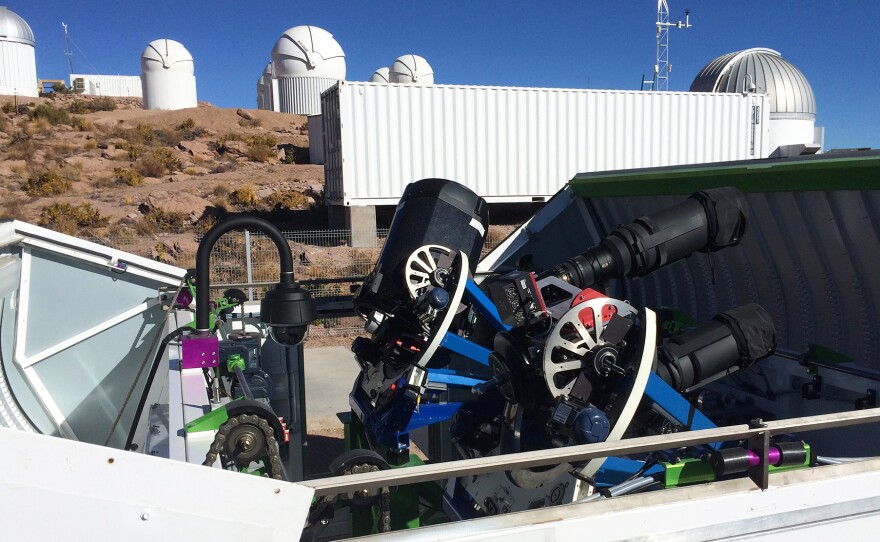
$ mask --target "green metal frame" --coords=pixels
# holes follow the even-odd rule
[[[679,166],[578,174],[569,183],[571,190],[580,197],[668,195],[690,194],[697,191],[716,187],[733,186],[745,192],[848,190],[880,189],[880,151],[865,151],[838,155],[818,155],[807,157],[739,161],[685,166]]]

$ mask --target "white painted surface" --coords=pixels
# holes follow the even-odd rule
[[[346,75],[345,55],[342,48],[329,32],[318,27],[312,26],[296,26],[286,30],[276,43],[271,52],[272,63],[275,77],[281,78],[296,77],[313,77],[335,79],[344,79]]]
[[[125,452],[48,436],[0,428],[0,464],[4,465],[4,474],[0,479],[0,531],[7,540],[62,540],[66,542],[104,540],[209,540],[213,542],[246,540],[289,541],[299,539],[313,493],[309,488],[266,478],[246,475],[130,452]],[[236,505],[224,505],[224,497],[233,499]]]
[[[143,97],[141,76],[106,75],[72,74],[70,77],[70,87],[75,89],[75,81],[82,78],[83,88],[83,94],[87,95],[119,97]]]
[[[456,180],[491,202],[531,201],[535,198],[549,198],[577,173],[585,172],[760,158],[768,157],[766,96],[760,95],[521,88],[438,85],[426,86],[342,82],[324,94],[322,106],[325,125],[325,194],[330,204],[357,205],[396,204],[408,183],[431,176]]]
[[[194,74],[194,61],[191,55],[181,43],[168,39],[160,39],[152,42],[144,49],[141,58],[144,109],[174,110],[197,107],[196,80]]]
[[[38,97],[38,87],[36,70],[35,49],[33,45],[24,43],[7,41],[0,36],[0,95]]]
[[[264,110],[272,110],[273,106],[272,67],[272,63],[269,62],[257,82],[257,109]]]
[[[426,85],[430,85],[434,83],[434,73],[433,69],[430,65],[422,56],[410,54],[400,56],[396,59],[390,68],[388,75],[388,82],[400,84]]]
[[[277,111],[294,114],[305,115],[321,115],[321,94],[337,83],[339,79],[320,77],[285,77],[275,79],[277,86],[277,96],[276,100],[278,104]]]
[[[769,490],[761,491],[747,478],[615,498],[607,500],[549,508],[368,537],[361,540],[457,541],[574,541],[588,539],[596,542],[626,540],[734,540],[751,539],[785,541],[823,540],[830,533],[836,540],[874,540],[872,533],[880,529],[880,460],[824,467],[771,475]]]
[[[36,72],[35,53],[35,42],[33,33],[27,22],[20,16],[4,7],[0,7],[0,95],[14,95],[32,97],[37,97],[39,92]]]

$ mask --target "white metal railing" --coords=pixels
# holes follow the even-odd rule
[[[579,462],[592,459],[670,449],[713,442],[757,438],[764,439],[766,443],[774,435],[799,431],[810,431],[876,422],[880,421],[880,408],[866,410],[828,414],[765,422],[761,427],[753,427],[746,424],[670,434],[628,439],[620,441],[589,444],[448,462],[304,481],[299,483],[313,488],[317,497],[361,490],[439,480],[485,473],[543,466],[569,462]]]

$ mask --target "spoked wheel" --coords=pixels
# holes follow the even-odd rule
[[[613,367],[619,354],[605,339],[606,324],[610,318],[616,315],[623,317],[638,314],[638,311],[626,302],[610,298],[595,298],[574,306],[556,323],[547,340],[543,358],[543,369],[545,380],[549,390],[554,397],[569,394],[578,375],[592,364],[600,373],[608,367]]]

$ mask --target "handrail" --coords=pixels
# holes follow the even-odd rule
[[[880,408],[820,415],[766,422],[760,427],[751,427],[745,424],[703,430],[628,439],[620,441],[573,446],[425,465],[304,481],[298,483],[313,488],[316,496],[334,495],[347,492],[446,479],[446,478],[549,465],[565,462],[578,462],[596,458],[655,451],[728,440],[735,440],[800,431],[810,431],[876,422],[880,422]]]

